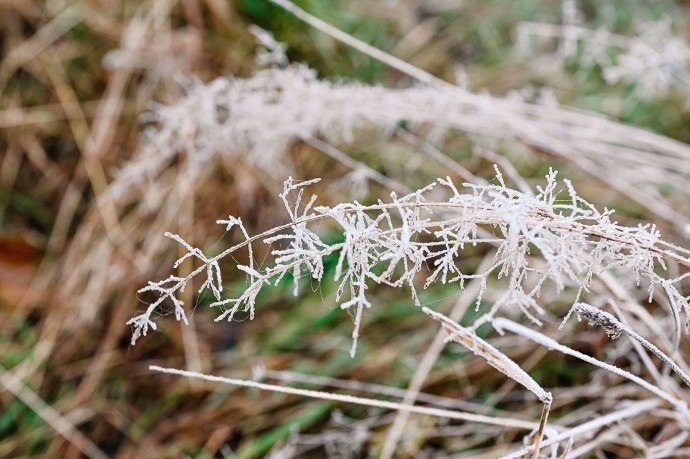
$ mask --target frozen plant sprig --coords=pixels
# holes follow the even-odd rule
[[[300,280],[306,276],[320,282],[324,273],[322,258],[332,253],[339,253],[335,276],[338,287],[336,296],[341,308],[352,312],[354,319],[352,355],[356,348],[363,312],[374,304],[366,291],[372,283],[408,288],[415,303],[421,305],[415,290],[420,283],[425,288],[438,281],[463,286],[467,279],[479,279],[482,285],[476,303],[478,309],[489,277],[495,274],[507,283],[506,291],[478,323],[490,322],[502,308],[518,308],[537,325],[544,311],[536,299],[547,280],[560,292],[567,283],[579,286],[573,303],[577,304],[588,291],[594,275],[610,268],[629,270],[639,283],[647,282],[651,298],[657,285],[668,296],[677,316],[683,313],[690,318],[689,298],[678,291],[678,284],[685,276],[666,278],[657,273],[671,261],[690,268],[690,251],[664,242],[654,226],[625,227],[611,220],[612,210],[600,211],[579,196],[568,180],[564,180],[568,199],[561,199],[555,171],[549,171],[544,187],[537,187],[534,196],[506,187],[499,171],[494,185],[465,184],[459,190],[448,177],[400,198],[393,193],[389,201],[366,206],[357,202],[315,207],[316,195],[304,200],[305,187],[317,183],[318,179],[300,182],[289,177],[280,196],[290,218],[288,223],[250,237],[238,219],[219,220],[222,225],[239,224],[245,240],[210,258],[177,235],[168,234],[188,251],[176,264],[189,257],[195,258],[202,264],[185,277],[171,277],[144,287],[140,292],[155,292],[160,296],[143,312],[126,322],[133,327],[132,343],[156,325],[151,317],[167,299],[173,303],[176,319],[186,321],[183,304],[178,295],[194,277],[206,275],[200,291],[210,290],[216,300],[212,305],[222,310],[216,321],[231,320],[240,311],[254,317],[257,295],[265,285],[276,285],[289,271],[293,274],[297,295]],[[250,262],[235,267],[247,275],[247,287],[238,298],[224,298],[219,262],[245,246],[250,250]],[[468,273],[462,271],[458,262],[465,246],[491,243],[498,246],[492,265],[484,272]],[[328,219],[340,226],[344,242],[327,244],[309,226]],[[258,268],[253,260],[251,246],[259,242],[272,245],[273,264]],[[446,199],[429,201],[432,191],[436,197],[445,191]],[[482,229],[491,229],[495,237],[486,238]]]

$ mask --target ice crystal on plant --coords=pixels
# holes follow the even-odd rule
[[[319,180],[297,181],[289,177],[280,196],[291,221],[253,237],[249,236],[239,220],[232,217],[217,222],[226,226],[240,225],[246,240],[213,257],[208,257],[176,235],[169,235],[188,251],[177,264],[189,257],[197,258],[202,265],[185,278],[173,277],[149,285],[141,290],[156,292],[160,296],[146,311],[128,322],[134,327],[133,342],[155,325],[150,316],[167,298],[173,302],[177,319],[185,320],[183,306],[177,295],[194,276],[206,274],[201,290],[209,290],[217,300],[211,305],[223,310],[216,320],[231,320],[238,311],[248,312],[253,318],[258,293],[266,285],[275,284],[289,272],[293,274],[295,295],[299,293],[299,282],[305,274],[318,282],[324,275],[323,258],[333,252],[339,255],[334,277],[338,284],[336,297],[342,309],[351,310],[354,316],[353,353],[356,347],[364,311],[374,305],[367,291],[373,283],[408,289],[415,304],[421,306],[417,293],[418,284],[426,288],[435,282],[456,283],[462,288],[465,279],[479,279],[482,284],[477,300],[477,308],[491,276],[504,280],[504,291],[474,327],[493,320],[501,310],[508,308],[520,310],[538,326],[545,310],[536,298],[549,280],[558,292],[572,283],[579,287],[572,302],[577,303],[585,296],[595,275],[611,268],[628,270],[641,282],[647,282],[651,292],[659,285],[677,314],[690,312],[687,298],[676,287],[686,275],[673,279],[663,278],[657,271],[665,268],[665,258],[690,266],[686,252],[662,241],[655,226],[625,227],[611,220],[612,210],[600,211],[578,196],[570,181],[563,180],[568,199],[563,199],[555,171],[550,171],[543,186],[538,186],[534,195],[508,188],[498,170],[495,184],[465,184],[460,190],[448,177],[402,197],[392,192],[389,201],[367,206],[357,202],[315,207],[316,195],[305,200],[305,189]],[[247,275],[247,289],[238,298],[223,298],[219,262],[244,246],[250,248],[249,264],[235,266]],[[466,245],[492,244],[498,247],[492,265],[484,272],[464,273],[456,261]],[[310,226],[327,219],[340,228],[344,242],[326,244]],[[250,245],[259,241],[272,245],[273,265],[255,266]],[[495,236],[488,239],[482,229],[490,229]],[[446,195],[445,199],[429,200],[433,196]],[[527,282],[528,276],[537,277],[536,282]]]

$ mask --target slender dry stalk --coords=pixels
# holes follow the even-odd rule
[[[445,418],[480,423],[523,429],[534,429],[539,426],[535,423],[514,419],[508,419],[450,410],[428,407],[409,405],[393,402],[311,390],[280,386],[252,381],[204,374],[172,368],[168,368],[152,365],[148,370],[176,375],[239,386],[320,399],[356,404],[393,410],[405,411]]]

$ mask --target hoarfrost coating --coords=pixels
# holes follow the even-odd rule
[[[371,283],[408,288],[415,303],[419,306],[417,278],[426,271],[425,288],[434,282],[457,283],[462,289],[467,279],[480,279],[482,283],[476,302],[478,310],[489,277],[494,273],[508,284],[504,291],[485,314],[476,321],[474,327],[490,321],[504,308],[517,308],[538,326],[545,311],[536,299],[546,280],[551,281],[559,292],[568,282],[579,286],[572,303],[577,304],[586,294],[595,275],[612,268],[630,271],[639,284],[645,282],[652,296],[657,285],[665,293],[677,317],[685,313],[687,332],[690,309],[687,298],[675,287],[685,276],[664,279],[657,271],[666,269],[666,259],[690,267],[690,251],[664,242],[653,224],[627,228],[611,220],[612,210],[600,211],[578,196],[568,180],[564,181],[567,198],[560,197],[555,170],[548,173],[545,186],[537,186],[534,196],[507,187],[497,169],[496,184],[481,185],[465,184],[459,190],[448,177],[400,198],[393,192],[390,201],[366,206],[355,201],[334,206],[315,206],[316,196],[305,199],[305,187],[319,180],[299,181],[288,179],[280,196],[291,221],[250,238],[239,219],[218,220],[220,224],[240,227],[246,240],[212,257],[191,246],[180,235],[166,234],[182,245],[187,252],[177,263],[189,257],[197,258],[202,264],[185,278],[172,276],[144,287],[139,292],[153,291],[160,296],[145,311],[128,322],[134,329],[132,343],[156,325],[151,316],[167,299],[173,303],[176,319],[186,321],[184,305],[177,295],[193,277],[206,275],[201,290],[209,291],[216,300],[211,306],[222,310],[217,320],[231,320],[239,310],[254,316],[257,295],[265,285],[275,284],[290,271],[293,275],[297,295],[300,279],[306,276],[321,282],[324,272],[322,258],[330,254],[339,253],[335,276],[338,285],[336,298],[342,308],[354,311],[353,356],[355,351],[364,310],[374,305],[366,293]],[[273,266],[259,267],[250,255],[248,264],[236,264],[246,275],[248,288],[237,298],[223,298],[223,284],[219,262],[241,248],[259,242],[281,245],[272,249]],[[498,247],[493,263],[485,272],[465,274],[457,262],[467,245],[492,244]],[[308,225],[321,220],[331,220],[340,227],[343,242],[328,244]],[[445,190],[446,200],[428,201],[427,197],[436,187]],[[533,287],[525,288],[527,275],[535,275],[539,278]],[[487,237],[481,228],[490,228],[494,234]],[[543,263],[535,265],[535,257],[541,258]]]

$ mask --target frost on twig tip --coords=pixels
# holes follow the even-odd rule
[[[637,341],[650,351],[673,370],[683,381],[690,388],[690,376],[668,356],[656,346],[650,342],[607,312],[584,303],[578,303],[573,306],[572,310],[576,312],[579,318],[586,318],[590,325],[602,327],[610,338],[615,339],[624,334]]]

